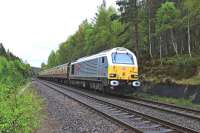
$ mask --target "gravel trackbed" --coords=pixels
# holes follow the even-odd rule
[[[37,90],[40,96],[44,99],[45,105],[45,116],[43,120],[42,119],[41,127],[35,132],[38,133],[123,133],[121,132],[129,133],[129,132],[133,133],[133,131],[131,131],[125,127],[122,126],[115,122],[111,121],[103,116],[73,100],[67,97],[66,97],[59,93],[36,81],[33,81],[33,84]]]

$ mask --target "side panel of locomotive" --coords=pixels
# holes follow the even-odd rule
[[[108,73],[108,62],[106,54],[98,54],[91,56],[82,58],[76,61],[71,63],[70,68],[69,80],[72,85],[78,85],[84,87],[90,88],[98,90],[102,90],[103,89],[102,82],[103,80],[107,79]]]
[[[78,79],[96,81],[101,79],[102,78],[107,78],[108,72],[108,64],[107,57],[105,56],[98,56],[100,57],[96,57],[79,61],[78,61],[71,63],[70,70],[70,79]]]

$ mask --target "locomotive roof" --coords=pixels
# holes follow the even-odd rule
[[[99,52],[99,53],[88,56],[87,56],[80,58],[77,60],[73,62],[72,63],[72,64],[78,62],[80,62],[93,59],[105,56],[107,56],[107,54],[109,54],[111,52],[117,52],[115,51],[122,52],[126,51],[129,52],[127,51],[131,52],[129,50],[123,47],[118,47],[110,49],[109,49]]]

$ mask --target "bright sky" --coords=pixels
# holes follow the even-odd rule
[[[64,41],[77,30],[79,25],[83,20],[87,18],[89,20],[95,16],[93,15],[97,12],[97,8],[102,2],[102,0],[0,0],[0,42],[2,42],[5,48],[8,49],[16,55],[25,61],[25,60],[33,66],[40,67],[41,63],[44,62],[46,63],[48,56],[52,50],[57,49],[60,43]],[[107,6],[111,5],[116,6],[115,3],[116,0],[106,0]]]

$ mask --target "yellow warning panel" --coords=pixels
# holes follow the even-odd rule
[[[138,80],[138,67],[129,66],[113,65],[114,66],[109,66],[108,69],[108,79],[112,79],[125,80]]]

